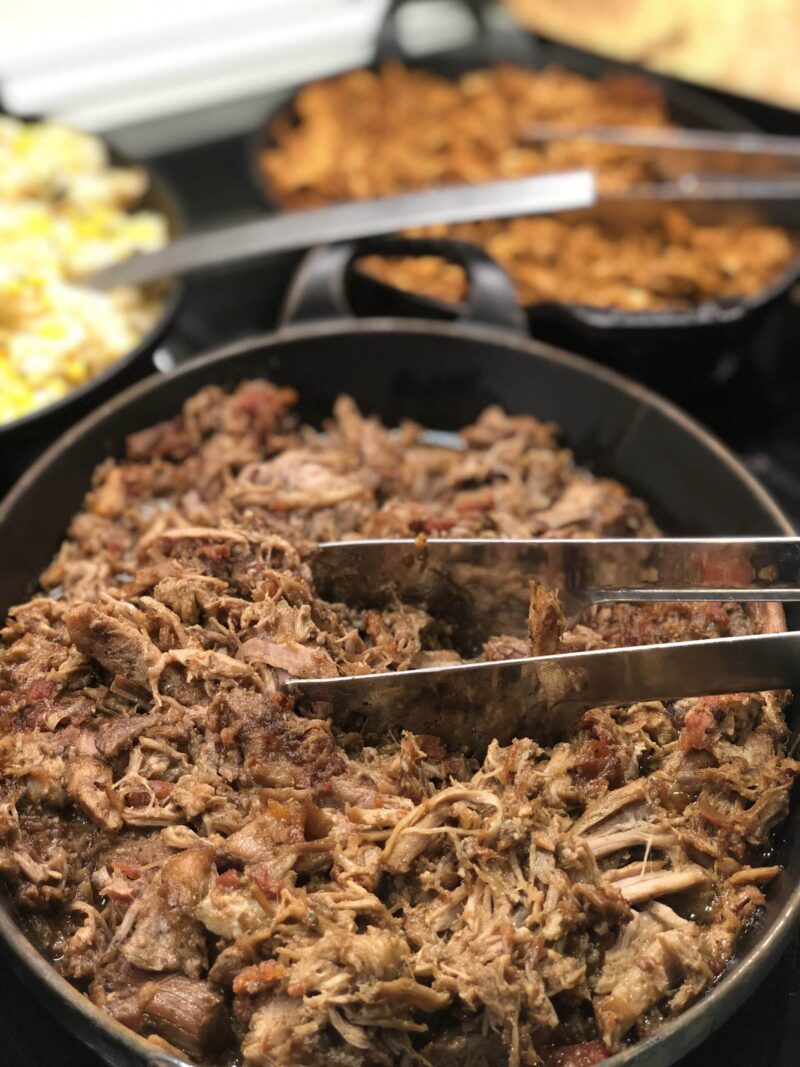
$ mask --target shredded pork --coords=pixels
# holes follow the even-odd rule
[[[373,748],[327,719],[325,706],[296,704],[280,690],[282,679],[399,669],[459,660],[450,628],[422,607],[397,601],[379,609],[330,604],[316,594],[308,559],[317,540],[383,536],[647,536],[657,532],[644,506],[616,483],[579,470],[548,424],[491,408],[461,434],[463,449],[431,447],[410,423],[391,433],[342,397],[324,435],[296,424],[292,392],[253,380],[229,395],[210,387],[188,401],[179,417],[130,437],[125,460],[105,463],[35,597],[9,614],[0,655],[0,870],[31,934],[60,970],[115,1020],[204,1064],[241,1062],[247,1067],[497,1064],[569,1067],[597,1062],[686,1008],[723,970],[779,869],[764,858],[771,832],[784,817],[799,765],[785,755],[784,693],[758,693],[590,710],[570,738],[548,750],[526,737],[476,753],[450,750],[447,738],[403,733]],[[764,614],[733,604],[596,606],[569,628],[552,591],[532,588],[528,641],[496,633],[482,651],[493,658],[624,643],[751,632],[764,627]]]

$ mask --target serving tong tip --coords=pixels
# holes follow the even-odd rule
[[[391,598],[426,603],[432,611],[451,616],[476,645],[491,634],[525,634],[532,580],[555,590],[573,618],[592,603],[619,601],[800,601],[800,538],[587,539],[399,539],[328,543],[319,546],[312,563],[317,587],[330,599],[367,604],[384,604]],[[376,737],[398,729],[437,734],[453,746],[482,751],[493,738],[505,744],[516,736],[532,736],[541,743],[552,743],[568,734],[588,707],[792,687],[800,683],[800,631],[716,638],[491,661],[469,662],[404,671],[323,679],[294,679],[283,684],[286,691],[330,704],[329,712],[339,724]]]

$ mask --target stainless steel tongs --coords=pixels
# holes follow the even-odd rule
[[[558,591],[566,613],[573,616],[590,604],[605,601],[800,601],[800,538],[699,540],[669,539],[505,540],[483,539],[382,540],[321,544],[313,563],[318,590],[329,599],[374,606],[394,596],[406,602],[420,602],[451,620],[465,643],[475,646],[491,634],[522,634],[526,629],[531,579]],[[330,712],[341,726],[360,729],[368,738],[403,728],[440,735],[451,745],[481,750],[494,738],[505,744],[516,736],[531,736],[546,744],[565,736],[587,707],[800,686],[800,632],[742,636],[485,662],[473,662],[399,672],[285,682],[284,690],[331,704]]]
[[[618,194],[604,193],[602,198],[627,200],[638,198],[673,199],[677,196],[731,200],[743,199],[796,200],[800,195],[800,138],[748,132],[727,132],[673,128],[600,125],[590,126],[556,123],[538,123],[526,127],[521,140],[528,143],[589,142],[640,151],[648,161],[656,165],[663,181],[629,188]]]
[[[230,225],[178,238],[154,253],[140,253],[85,277],[83,282],[103,288],[114,285],[141,284],[161,278],[198,273],[264,257],[284,251],[305,249],[327,243],[382,235],[425,225],[530,215],[591,207],[596,201],[596,183],[591,170],[574,170],[490,182],[430,189],[395,196],[338,204],[301,212],[290,212]]]
[[[141,284],[163,278],[214,270],[284,251],[303,249],[327,243],[393,233],[426,225],[492,219],[592,208],[598,202],[627,205],[631,201],[771,201],[787,210],[800,198],[800,141],[794,138],[665,129],[621,127],[579,127],[543,124],[526,129],[523,140],[544,141],[587,139],[642,149],[655,159],[666,180],[623,190],[598,190],[594,172],[583,169],[433,189],[256,219],[178,238],[159,251],[138,254],[82,278],[85,283],[100,287]]]

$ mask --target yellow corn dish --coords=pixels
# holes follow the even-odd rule
[[[167,221],[156,212],[134,209],[147,188],[147,176],[140,168],[110,166],[106,147],[96,136],[50,123],[24,123],[0,117],[0,425],[14,421],[61,398],[131,351],[163,310],[160,297],[133,287],[98,293],[77,283],[81,275],[142,251],[158,250],[168,239]]]

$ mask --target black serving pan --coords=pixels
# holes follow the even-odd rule
[[[760,292],[749,297],[710,302],[682,311],[635,312],[552,302],[531,305],[525,308],[530,335],[587,355],[643,382],[673,398],[682,399],[728,380],[771,328],[800,274],[800,253],[783,274]],[[451,78],[502,60],[536,68],[553,63],[591,77],[620,70],[656,83],[664,94],[672,119],[681,126],[732,131],[757,128],[727,103],[676,79],[644,72],[635,67],[582,52],[552,46],[521,30],[512,34],[490,30],[483,22],[481,0],[462,0],[463,7],[472,13],[479,31],[474,43],[465,48],[419,60],[405,55],[396,35],[397,13],[406,0],[393,0],[378,35],[373,70],[391,58]],[[407,292],[377,280],[358,268],[357,255],[347,274],[350,296],[355,308],[364,315],[398,314],[452,321],[462,316],[463,308]],[[271,209],[280,210],[257,163],[261,152],[271,142],[270,128],[279,116],[292,118],[293,94],[279,101],[248,144],[248,165],[253,179]],[[686,204],[685,211],[699,221],[728,221],[738,212],[722,204],[716,211],[705,205]],[[585,217],[603,216],[603,207],[581,213]],[[768,204],[756,209],[766,221],[770,218]],[[441,255],[458,260],[457,249],[448,257],[443,243]],[[400,244],[394,254],[405,254]]]
[[[486,270],[472,267],[470,276],[483,291],[470,306],[487,309],[498,326],[378,318],[360,321],[338,317],[342,296],[339,281],[348,250],[336,247],[317,250],[306,258],[286,303],[286,323],[277,332],[228,346],[192,360],[168,374],[148,378],[108,401],[63,435],[22,478],[0,506],[0,617],[34,590],[38,575],[48,564],[89,487],[92,469],[107,456],[122,455],[126,435],[174,415],[186,399],[207,384],[230,385],[260,375],[299,390],[301,417],[319,426],[339,392],[351,393],[362,409],[392,423],[407,417],[438,430],[451,431],[474,419],[487,404],[498,403],[512,413],[529,413],[559,422],[566,442],[588,468],[617,477],[643,496],[666,531],[679,534],[790,535],[791,525],[774,501],[720,442],[673,405],[639,385],[589,361],[522,336],[508,281],[502,273],[486,288]],[[775,861],[785,865],[756,924],[746,933],[729,971],[697,1004],[646,1041],[607,1060],[607,1067],[664,1067],[673,1064],[723,1022],[750,995],[785,948],[800,916],[800,812],[794,808],[781,831]],[[181,1062],[112,1021],[63,980],[27,940],[8,901],[0,896],[0,947],[12,972],[81,1039],[116,1067],[177,1067]]]
[[[23,471],[35,456],[69,426],[110,396],[153,370],[152,357],[158,345],[172,324],[184,295],[184,285],[179,281],[172,281],[165,287],[163,310],[153,325],[133,349],[102,372],[54,403],[11,422],[0,425],[0,493],[9,487],[12,475]],[[152,169],[130,160],[113,148],[109,147],[110,160],[113,165],[138,167],[147,171],[148,185],[139,207],[157,212],[166,218],[170,237],[178,237],[184,230],[184,220],[176,197],[165,181]]]
[[[584,305],[544,302],[524,308],[531,336],[585,354],[626,375],[633,377],[673,399],[682,400],[728,381],[771,330],[800,274],[800,258],[795,258],[778,278],[755,294],[700,304],[691,309],[632,312]],[[376,252],[396,256],[418,255],[413,241],[400,237],[354,244],[345,282],[351,301],[362,315],[386,313],[453,321],[463,316],[463,307],[400,289],[371,276],[358,266],[362,256]],[[731,205],[686,204],[681,208],[699,221],[726,222],[739,214]],[[438,248],[427,252],[458,263],[469,254],[465,242],[437,238]],[[621,208],[600,206],[573,214],[577,218],[595,219]],[[659,204],[638,203],[630,206],[629,215],[664,210]]]

